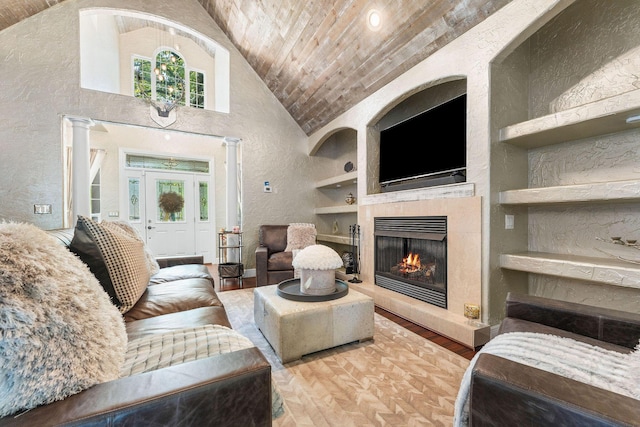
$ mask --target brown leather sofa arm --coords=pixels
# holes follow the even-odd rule
[[[182,256],[160,257],[155,258],[161,268],[165,268],[178,265],[197,264],[204,264],[204,260],[202,255],[186,255]]]
[[[480,354],[472,371],[470,403],[470,425],[474,426],[496,425],[495,420],[500,420],[500,425],[509,426],[542,425],[549,426],[622,426],[632,425],[640,420],[640,407],[637,400],[599,388],[489,354]]]
[[[271,366],[256,347],[229,353],[218,355],[100,384],[60,401],[28,411],[19,416],[0,418],[0,426],[53,426],[70,425],[79,426],[162,425],[205,426],[209,425],[222,426],[229,425],[270,426],[272,422],[271,413]]]
[[[258,246],[255,251],[256,265],[256,283],[259,285],[267,283],[268,279],[268,270],[267,266],[268,262],[268,248],[265,246]]]
[[[509,293],[506,299],[506,317],[516,318],[542,324],[632,349],[637,345],[640,339],[640,314],[604,308],[589,306],[581,304],[527,295]]]

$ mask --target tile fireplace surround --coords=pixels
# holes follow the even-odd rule
[[[485,344],[490,339],[490,326],[477,323],[471,324],[464,316],[464,303],[481,304],[481,197],[459,197],[439,199],[400,201],[372,197],[367,200],[361,200],[358,213],[358,220],[360,224],[362,250],[361,255],[360,284],[349,283],[351,287],[373,297],[377,305],[384,309],[472,348]],[[448,225],[447,236],[447,284],[448,288],[447,309],[440,308],[428,303],[374,285],[374,217],[440,216],[447,216]]]

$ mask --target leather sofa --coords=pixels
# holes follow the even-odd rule
[[[99,384],[63,400],[38,407],[16,416],[8,416],[0,419],[0,426],[46,426],[69,425],[98,426],[111,425],[183,425],[187,426],[224,425],[268,426],[272,423],[271,382],[271,367],[260,351],[254,347],[229,353],[225,353]],[[213,280],[201,257],[182,257],[174,259],[166,258],[158,262],[163,268],[151,278],[148,288],[135,306],[124,315],[127,334],[129,339],[191,327],[212,324],[231,327],[225,308],[216,295]],[[64,245],[70,245],[74,229],[50,231]]]
[[[287,246],[287,235],[288,225],[262,225],[259,227],[258,246],[255,251],[256,263],[256,282],[257,286],[262,286],[276,284],[294,277],[294,269],[292,265],[292,252],[285,250]]]
[[[469,424],[474,426],[497,425],[561,425],[565,426],[624,425],[640,425],[640,401],[629,397],[490,354],[479,354],[471,374],[469,402]],[[527,295],[509,294],[506,301],[506,316],[500,326],[498,334],[513,332],[534,332],[566,337],[623,354],[630,353],[640,341],[640,314],[631,313]]]

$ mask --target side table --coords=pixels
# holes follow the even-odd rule
[[[219,257],[218,272],[222,287],[226,279],[238,279],[240,287],[243,288],[243,279],[244,269],[242,261],[242,232],[220,231],[218,234],[218,259]],[[237,262],[235,261],[236,257],[231,254],[237,251]]]

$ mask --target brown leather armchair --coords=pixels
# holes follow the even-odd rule
[[[284,252],[287,245],[287,233],[288,225],[261,225],[259,228],[259,242],[255,252],[256,260],[256,282],[257,286],[262,286],[276,284],[284,280],[290,279],[294,277],[294,270],[292,264],[292,252]]]
[[[469,425],[502,425],[509,426],[530,425],[597,426],[619,426],[636,425],[640,419],[640,401],[632,398],[491,354],[479,354],[471,375]],[[632,313],[533,296],[513,294],[508,295],[506,303],[506,316],[499,329],[499,334],[511,332],[532,332],[565,337],[624,354],[632,352],[640,338],[640,314]]]

